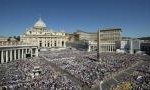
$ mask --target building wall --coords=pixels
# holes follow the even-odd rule
[[[96,32],[92,32],[91,34],[91,32],[87,32],[81,31],[78,30],[78,31],[74,33],[75,37],[75,40],[78,41],[83,40],[87,40],[92,42],[96,42],[97,40],[97,33]]]
[[[141,50],[140,49],[141,40],[134,38],[129,38],[127,39],[123,39],[119,42],[122,42],[119,44],[121,44],[119,49],[123,50],[127,53],[131,52],[129,53],[133,54],[136,53]]]
[[[116,42],[120,41],[121,39],[121,32],[122,32],[120,28],[116,28],[114,29],[110,29],[98,30],[98,48],[99,52],[115,52],[117,48],[116,49],[117,46]]]
[[[8,37],[0,37],[0,42],[8,41]]]
[[[141,44],[141,51],[145,52],[146,54],[150,55],[150,42],[145,42],[147,43],[144,42],[142,43]]]
[[[69,34],[69,38],[67,44],[68,47],[73,47],[77,49],[81,49],[91,51],[97,50],[95,49],[97,45],[95,47],[95,43],[97,43],[97,33],[95,32],[86,32],[79,30],[73,33],[74,34]]]

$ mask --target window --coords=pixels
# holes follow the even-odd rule
[[[39,46],[42,47],[42,41],[40,41]]]

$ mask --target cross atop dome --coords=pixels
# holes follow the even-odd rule
[[[42,19],[43,18],[39,18],[39,19],[34,25],[35,28],[46,28],[46,25]]]

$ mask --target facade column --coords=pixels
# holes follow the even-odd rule
[[[88,52],[92,51],[91,50],[91,46],[89,44],[88,46]]]
[[[59,47],[59,42],[57,37],[56,41],[57,45],[55,46]]]
[[[36,48],[35,51],[35,55],[38,56],[38,48]]]
[[[6,57],[6,64],[8,61],[8,50],[6,50],[6,54],[5,59]]]
[[[32,47],[30,50],[31,58],[32,56],[33,51],[32,53]]]
[[[66,47],[66,41],[64,40],[62,40],[64,43],[62,47]],[[62,45],[62,42],[61,43]]]
[[[110,52],[112,52],[112,48],[110,44],[109,48],[110,46]]]
[[[51,39],[50,37],[49,44],[49,48],[51,48]]]
[[[112,46],[113,47],[112,51],[115,52],[115,48],[116,47]]]
[[[10,52],[10,61],[12,61],[12,50],[8,51]]]
[[[56,43],[55,47],[57,47],[57,39],[56,37],[55,42]]]
[[[110,52],[112,52],[112,45],[110,45]]]
[[[28,54],[28,49],[25,49],[25,59],[26,57],[27,52]]]
[[[108,50],[110,53],[110,46],[108,44]]]
[[[133,54],[133,40],[131,38],[130,43],[130,54]]]
[[[25,54],[27,54],[28,53],[26,48],[25,50]]]
[[[24,51],[24,58],[26,58],[26,49],[22,50]]]
[[[112,46],[110,44],[110,52],[112,52]]]
[[[111,44],[111,51],[112,53],[112,48],[113,48]]]
[[[3,51],[1,51],[1,63],[4,63],[4,60]]]

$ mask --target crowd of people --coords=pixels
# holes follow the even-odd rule
[[[145,58],[141,56],[143,55],[138,55],[134,54],[134,55],[129,54],[113,53],[100,53],[100,59],[98,62],[97,57],[97,53],[95,52],[77,51],[79,50],[72,51],[70,50],[63,50],[65,51],[45,52],[47,53],[43,52],[42,51],[41,55],[47,57],[45,58],[49,59],[47,60],[56,64],[63,69],[67,71],[84,82],[88,85],[90,86],[94,85],[99,81],[108,79],[112,75],[116,74],[125,69],[126,69],[134,64],[135,64],[141,60]]]
[[[146,56],[137,54],[133,54],[109,53],[100,53],[99,55],[100,57],[98,61],[97,58],[97,53],[95,52],[90,52],[75,50],[62,50],[60,51],[43,51],[39,53],[39,57],[30,58],[12,61],[13,62],[5,63],[0,65],[0,87],[5,88],[21,89],[22,90],[26,89],[51,90],[80,90],[82,87],[77,84],[77,82],[72,81],[69,77],[57,71],[56,71],[54,67],[52,67],[50,63],[52,63],[56,65],[63,70],[67,71],[69,73],[76,78],[80,79],[85,84],[91,87],[98,84],[101,81],[107,80],[113,76],[141,61],[141,60],[145,60],[147,63],[141,67],[135,70],[137,73],[133,75],[127,75],[122,79],[120,79],[120,83],[123,82],[129,81],[133,83],[136,89],[133,90],[139,90],[136,88],[146,88],[150,88],[150,67],[149,56]]]
[[[115,86],[111,89],[114,90],[121,90],[119,89],[124,90],[150,90],[150,60],[149,61],[147,60],[143,62],[145,63],[140,66],[138,66],[134,68],[134,72],[130,75],[131,74],[126,75],[118,80],[119,81],[118,85]],[[150,59],[150,58],[149,56],[147,59]]]
[[[71,80],[66,76],[57,72],[49,65],[48,61],[44,60],[43,58],[37,57],[38,58],[34,58],[19,60],[13,61],[9,63],[4,64],[0,66],[1,67],[0,78],[0,88],[1,86],[3,90],[7,89],[22,90],[28,89],[29,90],[34,90],[32,89],[39,90],[58,90],[62,89],[67,90],[80,90],[80,88],[76,83]],[[37,70],[41,72],[35,72],[40,74],[37,75],[33,73],[34,69],[39,69]]]

